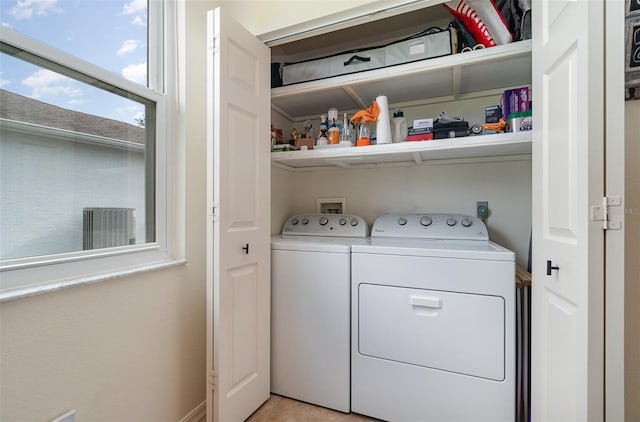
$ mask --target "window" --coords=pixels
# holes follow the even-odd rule
[[[57,280],[73,280],[165,261],[169,258],[168,177],[171,167],[166,159],[173,117],[167,113],[170,85],[165,64],[174,55],[169,46],[172,10],[165,1],[128,0],[82,1],[62,0],[30,1],[1,1],[2,30],[0,35],[0,253],[0,293]]]

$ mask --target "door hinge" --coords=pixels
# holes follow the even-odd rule
[[[219,42],[219,34],[217,33],[209,40],[208,44],[208,48],[210,51],[211,49],[213,53],[217,53],[218,52]]]
[[[213,221],[217,221],[218,219],[218,213],[219,207],[217,203],[214,203],[208,207],[208,215],[212,220]]]
[[[604,196],[601,205],[597,205],[591,206],[591,221],[600,221],[603,223],[602,228],[604,230],[621,230],[621,222],[614,217],[614,213],[612,213],[610,208],[613,207],[620,206],[622,202],[621,197],[615,196],[608,197]]]
[[[210,371],[212,372],[209,372],[207,381],[213,390],[214,389],[217,387],[218,380],[218,376],[216,372]]]

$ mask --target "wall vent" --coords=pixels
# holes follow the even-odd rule
[[[90,208],[88,207],[83,209],[83,250],[105,248],[135,244],[135,209],[131,208]]]

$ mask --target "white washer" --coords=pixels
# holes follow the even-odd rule
[[[515,415],[515,254],[488,240],[487,228],[481,220],[469,216],[446,214],[387,214],[377,219],[373,225],[370,242],[352,246],[352,411],[390,421],[514,421]]]
[[[271,392],[344,412],[350,412],[350,388],[351,248],[353,244],[365,241],[368,234],[368,225],[361,217],[343,214],[307,214],[290,217],[283,227],[282,236],[272,236],[271,318]]]

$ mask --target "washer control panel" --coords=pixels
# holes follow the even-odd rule
[[[361,217],[349,214],[300,214],[289,217],[283,226],[282,235],[330,236],[339,237],[368,237],[368,223]]]
[[[458,214],[426,213],[405,214],[393,213],[378,217],[373,225],[371,237],[394,237],[436,239],[483,240],[489,240],[486,226],[482,220],[476,217]]]

